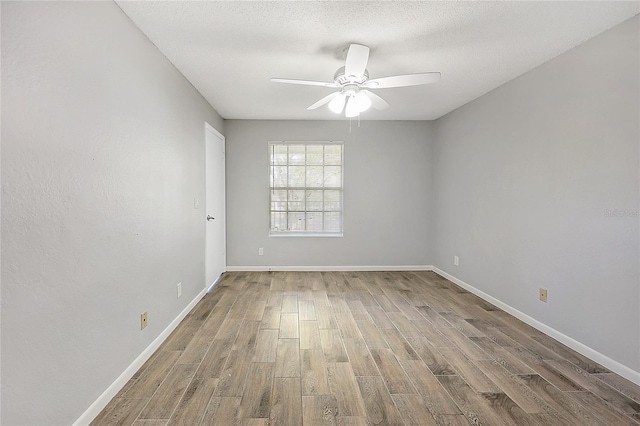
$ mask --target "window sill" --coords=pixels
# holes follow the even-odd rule
[[[301,232],[282,232],[270,232],[268,237],[314,237],[312,238],[319,237],[343,237],[343,232],[337,233],[323,233]]]

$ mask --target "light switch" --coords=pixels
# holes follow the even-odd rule
[[[194,198],[194,209],[199,209],[200,207],[200,199],[198,198]]]

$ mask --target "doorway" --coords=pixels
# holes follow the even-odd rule
[[[205,219],[205,285],[209,290],[215,285],[226,268],[226,231],[225,208],[225,137],[206,122],[205,124],[205,209],[204,213]]]

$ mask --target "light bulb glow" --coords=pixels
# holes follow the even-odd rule
[[[356,105],[355,105],[359,112],[363,112],[367,110],[371,107],[372,102],[371,101],[365,92],[358,92],[353,98]]]
[[[360,112],[358,108],[357,103],[354,96],[352,96],[348,98],[345,111],[345,117],[349,118],[356,117],[360,114]]]
[[[343,111],[345,104],[346,98],[344,94],[340,93],[334,97],[329,103],[328,106],[331,111],[337,114],[341,113]]]

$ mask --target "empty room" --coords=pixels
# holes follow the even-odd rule
[[[117,1],[0,1],[1,86],[1,151],[0,422],[3,426],[334,425],[640,425],[640,2],[634,1]]]

